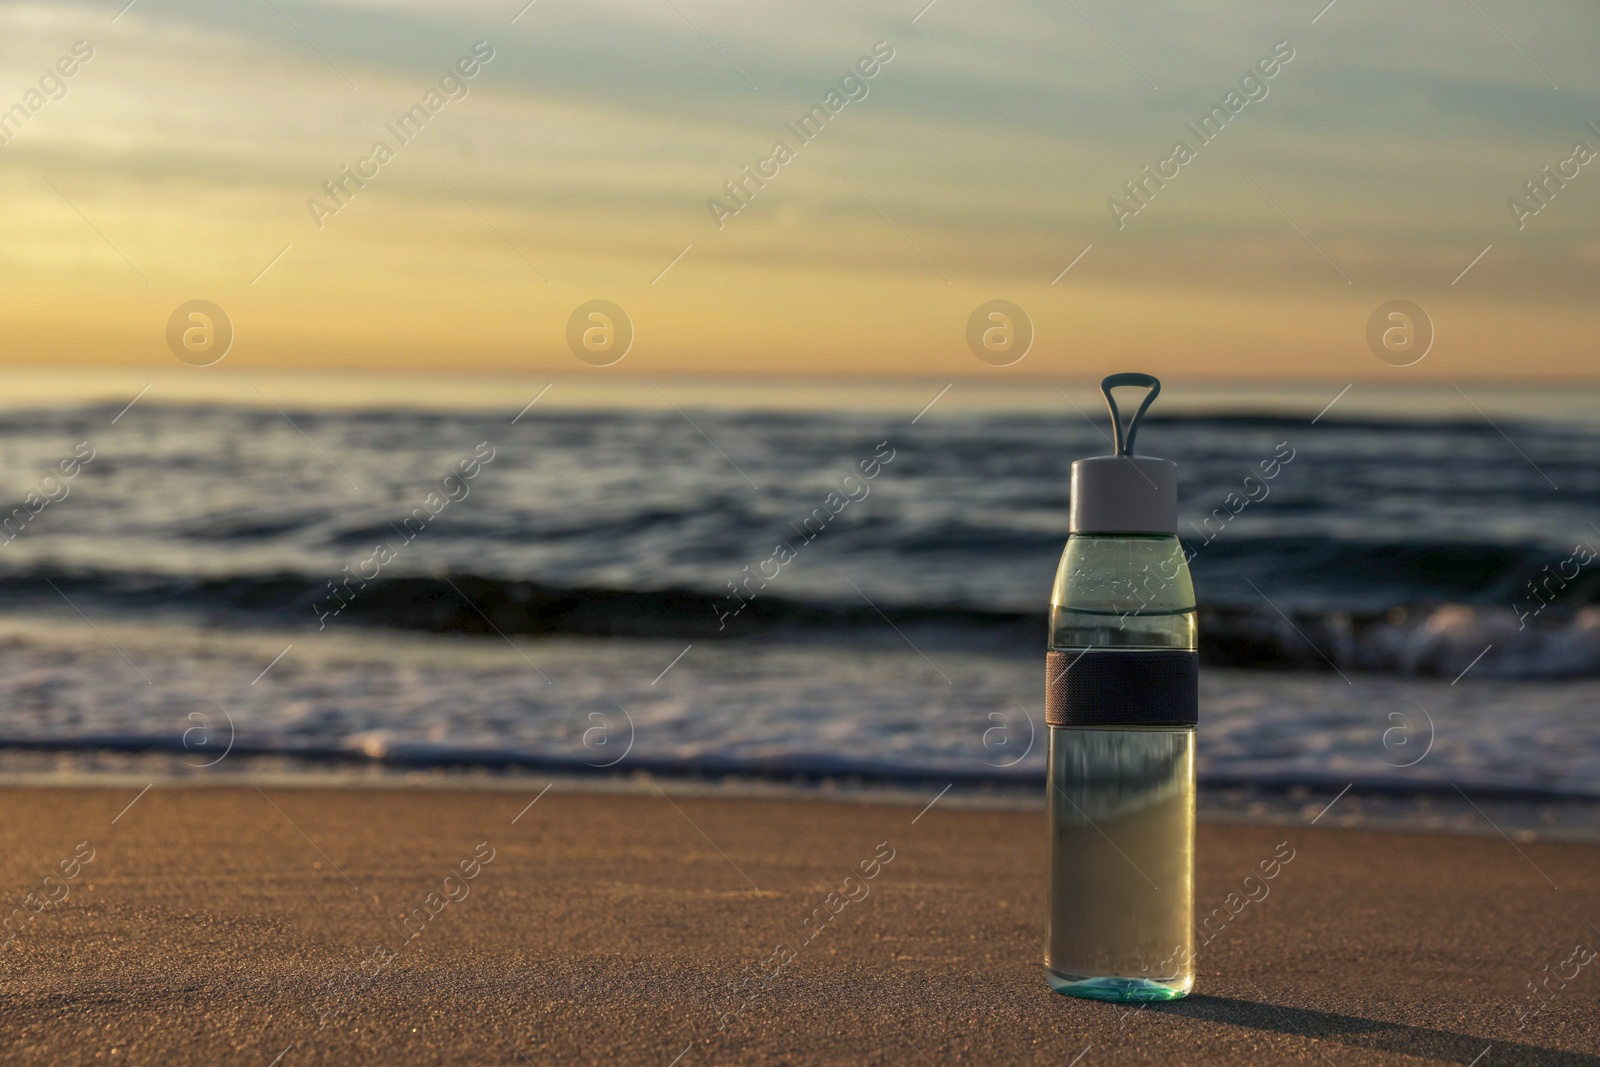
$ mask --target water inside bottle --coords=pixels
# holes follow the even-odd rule
[[[1052,989],[1077,996],[1123,1001],[1166,1000],[1185,996],[1193,984],[1192,936],[1195,731],[1193,727],[1052,727],[1049,731],[1049,880],[1045,964]],[[1100,649],[1129,654],[1197,648],[1194,594],[1181,544],[1172,536],[1072,535],[1064,552],[1053,592],[1049,648],[1077,655]]]
[[[1192,985],[1192,859],[1194,820],[1194,728],[1050,728],[1048,911],[1045,960],[1052,989],[1077,996],[1117,1000],[1166,1000],[1184,996]]]

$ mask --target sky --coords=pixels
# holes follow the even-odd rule
[[[657,376],[959,378],[1012,383],[1131,369],[1191,378],[1408,382],[1595,380],[1600,244],[1600,159],[1585,163],[1575,144],[1600,152],[1600,9],[1580,4],[1517,5],[1505,0],[1116,3],[1112,0],[774,4],[710,0],[327,0],[108,3],[0,5],[0,366],[203,372],[169,352],[169,320],[188,301],[212,301],[232,322],[229,371],[580,375],[596,381]],[[1433,342],[1418,362],[1378,358],[1368,337],[1374,312],[1396,298],[1415,302],[1432,324]],[[568,321],[595,299],[623,309],[633,336],[622,359],[601,367],[574,355]],[[1034,339],[1020,359],[979,359],[968,336],[979,306],[1001,299],[1022,310]],[[827,122],[814,136],[794,126],[816,106]],[[395,120],[417,105],[426,124],[398,131]],[[1543,202],[1523,187],[1543,178]]]

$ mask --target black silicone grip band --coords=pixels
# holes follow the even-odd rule
[[[1076,650],[1047,652],[1046,721],[1051,726],[1195,725],[1198,721],[1198,656],[1194,650],[1136,651],[1109,649]]]

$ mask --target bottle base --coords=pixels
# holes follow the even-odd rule
[[[1049,987],[1056,993],[1087,999],[1129,1003],[1163,1002],[1185,998],[1192,989],[1193,977],[1177,978],[1165,981],[1139,977],[1117,977],[1066,975],[1047,968],[1046,974]]]

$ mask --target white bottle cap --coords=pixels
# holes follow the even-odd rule
[[[1130,372],[1108,376],[1100,384],[1111,414],[1115,435],[1115,455],[1076,460],[1071,467],[1070,533],[1116,533],[1175,534],[1177,521],[1177,465],[1169,460],[1132,455],[1135,434],[1142,417],[1160,391],[1160,382],[1151,375]],[[1143,385],[1150,390],[1124,431],[1112,389],[1129,385]]]

